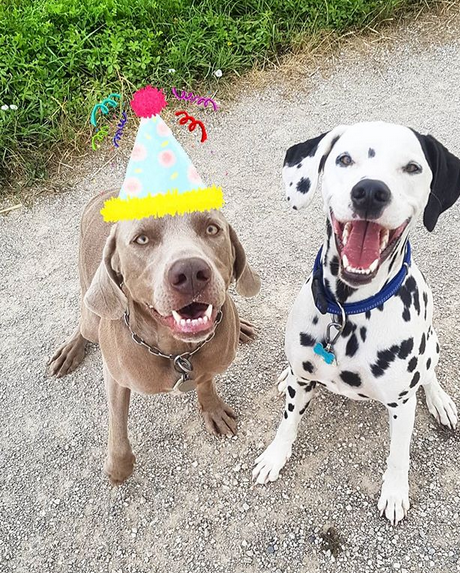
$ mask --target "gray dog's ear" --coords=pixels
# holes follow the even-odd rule
[[[440,142],[430,135],[423,135],[412,129],[419,141],[428,163],[432,172],[431,189],[427,204],[424,211],[423,221],[425,226],[429,232],[433,230],[441,213],[442,213],[453,205],[460,196],[460,159],[455,156],[446,149]]]
[[[247,262],[245,251],[239,240],[237,235],[233,228],[229,224],[230,237],[234,253],[233,275],[236,281],[236,289],[239,294],[245,297],[251,297],[256,295],[259,293],[261,284],[260,282],[260,278],[257,273],[253,271]]]
[[[127,299],[120,287],[120,279],[117,275],[115,269],[118,265],[118,256],[116,252],[116,225],[113,226],[104,248],[102,260],[95,274],[88,290],[84,298],[84,304],[93,312],[102,318],[113,320],[120,319],[127,307]]]
[[[328,132],[322,134],[317,137],[295,145],[291,147],[287,150],[283,166],[282,176],[285,186],[286,196],[292,208],[296,210],[300,208],[308,205],[311,201],[318,185],[319,175],[323,169],[326,160],[334,145],[347,128],[345,125],[341,125]]]

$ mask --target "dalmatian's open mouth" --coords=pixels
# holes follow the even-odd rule
[[[380,266],[387,257],[392,253],[410,220],[406,221],[396,229],[388,229],[372,221],[364,220],[357,220],[341,222],[337,220],[331,211],[331,218],[339,254],[341,274],[344,281],[352,286],[369,283],[376,275]]]

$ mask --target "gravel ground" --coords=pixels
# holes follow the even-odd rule
[[[273,383],[284,366],[283,331],[289,308],[312,264],[323,235],[324,222],[319,197],[309,212],[296,214],[287,209],[279,179],[285,148],[338,124],[369,119],[396,121],[435,135],[459,156],[458,126],[460,121],[460,43],[452,33],[434,46],[428,43],[430,30],[417,26],[401,31],[397,45],[371,47],[364,52],[348,48],[322,72],[298,74],[295,82],[281,72],[272,75],[268,87],[243,91],[237,101],[207,119],[209,142],[192,150],[195,163],[205,179],[223,184],[227,201],[226,215],[239,232],[251,261],[264,280],[261,294],[250,302],[236,298],[242,315],[253,320],[260,329],[257,341],[241,349],[235,362],[219,383],[222,396],[239,414],[239,436],[221,440],[208,435],[196,410],[196,397],[133,396],[129,424],[137,464],[134,474],[123,487],[111,488],[102,470],[108,428],[99,349],[92,347],[80,369],[60,381],[45,376],[45,363],[55,348],[72,330],[78,317],[77,240],[80,215],[86,202],[97,192],[120,185],[126,160],[120,155],[94,176],[94,171],[104,163],[98,155],[68,193],[41,198],[32,209],[17,210],[0,221],[2,283],[0,287],[1,377],[2,423],[0,433],[0,571],[5,572],[102,572],[106,573],[187,572],[330,572],[350,573],[371,571],[460,572],[460,487],[459,483],[460,435],[439,429],[420,398],[413,438],[410,479],[412,507],[408,519],[396,529],[378,516],[376,504],[388,446],[387,414],[379,404],[355,403],[325,392],[315,401],[303,423],[292,458],[278,482],[262,488],[251,485],[252,462],[273,437],[284,406]],[[419,227],[413,238],[415,256],[435,294],[435,324],[442,345],[439,379],[460,407],[458,332],[460,289],[457,266],[460,210],[458,205],[443,217],[432,235]]]

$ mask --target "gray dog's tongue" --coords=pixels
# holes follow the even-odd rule
[[[382,228],[380,225],[367,221],[355,221],[352,225],[347,242],[341,253],[347,257],[350,266],[357,269],[368,269],[372,263],[380,258],[380,232]]]

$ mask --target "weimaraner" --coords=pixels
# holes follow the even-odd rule
[[[260,280],[247,263],[245,253],[235,232],[222,215],[216,211],[156,219],[152,217],[133,221],[124,221],[111,225],[103,222],[100,212],[103,202],[117,193],[112,191],[93,198],[85,209],[81,225],[79,267],[82,296],[80,324],[72,337],[55,353],[50,362],[50,372],[60,377],[74,370],[83,359],[87,342],[99,343],[102,352],[104,377],[109,409],[108,453],[104,468],[112,483],[121,483],[131,475],[135,460],[127,434],[127,422],[131,390],[147,394],[195,388],[207,430],[215,434],[234,434],[236,430],[235,412],[218,397],[213,376],[224,372],[234,359],[239,337],[245,341],[255,336],[250,324],[239,320],[236,308],[228,292],[229,285],[235,278],[237,291],[244,296],[255,296],[260,288]]]

